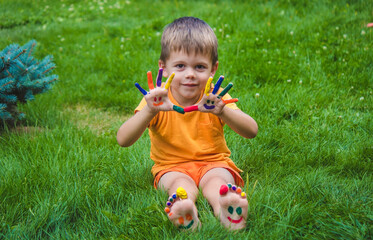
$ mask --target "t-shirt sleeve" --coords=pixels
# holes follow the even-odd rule
[[[143,97],[141,101],[137,107],[136,107],[134,111],[135,115],[137,112],[142,110],[145,105],[147,105],[147,103],[144,97]]]

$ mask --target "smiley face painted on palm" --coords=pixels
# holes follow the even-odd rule
[[[205,104],[204,105],[205,108],[210,110],[215,108],[215,102],[211,100],[207,100]]]
[[[225,104],[237,102],[238,100],[237,98],[233,99],[230,99],[226,100],[222,99],[227,92],[232,88],[233,84],[229,83],[227,87],[222,90],[219,95],[215,95],[217,94],[224,79],[224,76],[220,76],[211,93],[210,92],[211,84],[213,79],[210,77],[207,82],[205,88],[204,93],[204,97],[201,102],[196,105],[189,106],[184,108],[184,112],[201,111],[205,112],[220,111],[218,110],[225,106],[219,103],[222,101]],[[202,101],[206,101],[203,103],[202,105]],[[209,97],[210,95],[214,97]]]
[[[153,106],[159,106],[163,105],[162,97],[157,97],[159,98],[155,97],[154,98]]]

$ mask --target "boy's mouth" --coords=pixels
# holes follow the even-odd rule
[[[183,84],[183,86],[188,87],[196,87],[197,85],[198,84],[186,83],[188,84]]]

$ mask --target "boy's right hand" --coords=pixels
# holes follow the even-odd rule
[[[156,113],[160,111],[170,111],[174,110],[180,113],[184,114],[184,110],[181,108],[175,105],[169,100],[168,95],[169,88],[173,79],[175,74],[173,72],[168,79],[164,87],[162,87],[162,80],[163,70],[164,69],[160,68],[158,74],[156,83],[156,87],[154,87],[153,82],[152,75],[151,71],[147,72],[149,92],[145,90],[136,82],[135,85],[143,95],[151,112]]]

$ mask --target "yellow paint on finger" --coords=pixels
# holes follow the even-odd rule
[[[211,84],[213,79],[214,78],[210,77],[207,82],[205,88],[204,94],[207,96],[209,95],[209,90],[210,92]]]
[[[175,75],[175,73],[172,73],[168,80],[167,81],[166,86],[165,84],[165,89],[169,89],[170,86]]]

